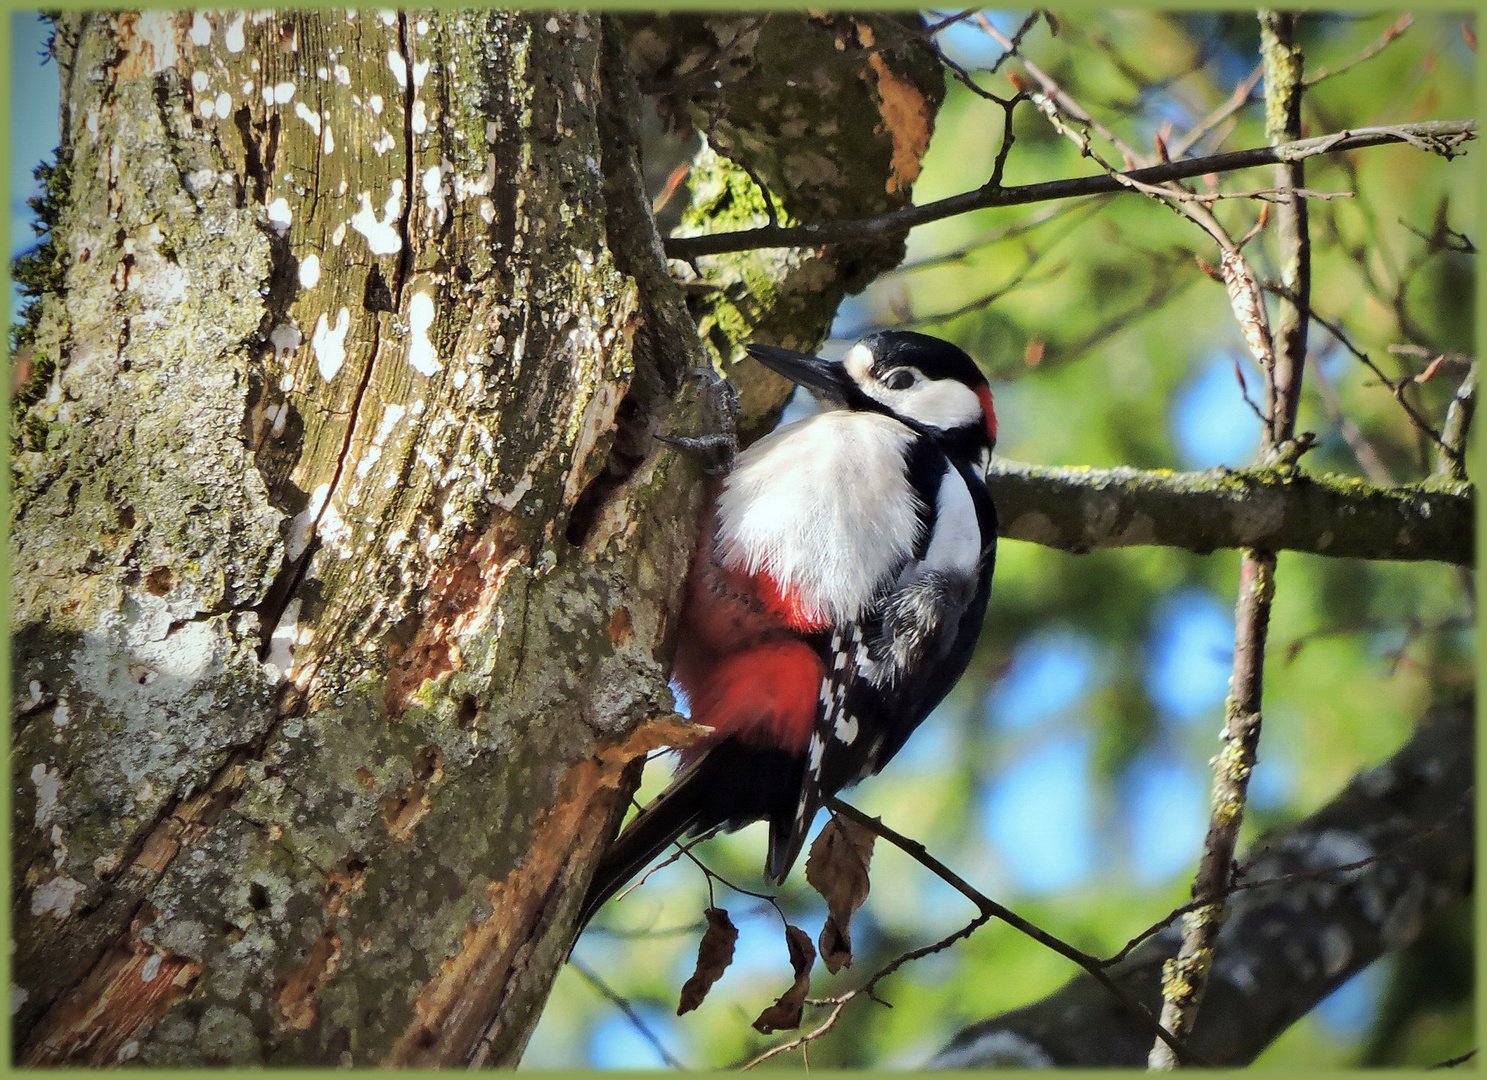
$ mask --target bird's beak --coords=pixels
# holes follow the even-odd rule
[[[770,369],[799,385],[803,386],[834,403],[841,404],[845,402],[848,388],[852,385],[850,378],[841,364],[810,355],[774,346],[751,344],[746,347],[747,353]]]

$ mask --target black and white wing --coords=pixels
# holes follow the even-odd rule
[[[772,821],[767,876],[781,882],[797,856],[820,805],[835,793],[882,769],[965,671],[977,642],[988,599],[995,555],[996,517],[982,477],[973,467],[936,454],[938,470],[915,482],[927,511],[920,542],[891,585],[859,620],[831,629],[822,653],[825,670],[804,779],[792,822]]]

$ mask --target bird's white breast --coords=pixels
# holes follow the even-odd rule
[[[906,476],[905,450],[915,435],[898,421],[879,413],[828,411],[782,428],[742,452],[720,495],[718,544],[724,565],[752,574],[765,570],[783,587],[796,589],[802,604],[835,623],[855,619],[912,554],[918,528],[918,499]]]

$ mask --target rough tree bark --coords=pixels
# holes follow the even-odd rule
[[[870,216],[905,206],[943,85],[894,20],[830,15],[670,19],[621,27],[594,14],[142,13],[61,15],[55,49],[64,85],[47,288],[33,322],[34,375],[17,399],[14,468],[14,1047],[25,1064],[515,1063],[563,957],[594,854],[625,804],[647,750],[687,738],[665,686],[671,621],[699,506],[699,467],[651,438],[707,423],[689,368],[734,359],[747,338],[813,348],[843,295],[901,257],[903,242],[703,259],[688,293],[670,281],[637,169],[630,62],[652,82],[727,63],[708,95],[672,88],[712,145],[695,166],[693,219],[762,225],[772,214]],[[756,430],[784,400],[784,382],[746,371],[743,416]],[[850,138],[823,138],[840,114],[854,118]]]

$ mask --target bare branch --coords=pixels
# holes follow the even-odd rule
[[[1127,468],[1097,469],[1048,467],[996,460],[987,481],[998,508],[1001,535],[1081,554],[1094,549],[1156,544],[1205,553],[1221,548],[1258,547],[1273,551],[1290,550],[1343,558],[1440,561],[1465,566],[1474,565],[1474,489],[1467,484],[1438,482],[1377,488],[1352,477],[1304,474],[1281,468],[1174,473]]]
[[[668,1067],[679,1070],[687,1068],[668,1049],[626,998],[612,988],[594,971],[576,958],[570,958],[570,964],[598,993],[617,1007],[640,1035],[656,1050]]]
[[[1238,84],[1230,98],[1187,132],[1181,139],[1169,145],[1168,151],[1171,158],[1179,158],[1217,125],[1237,111],[1247,102],[1263,72],[1263,64],[1257,64],[1248,76]]]
[[[1006,187],[986,186],[941,200],[866,219],[786,227],[764,227],[709,235],[667,238],[664,245],[667,256],[682,260],[731,252],[774,247],[814,247],[822,245],[879,240],[900,235],[913,227],[980,209],[1022,205],[1081,196],[1116,193],[1124,189],[1123,183],[1103,174]],[[1360,128],[1276,146],[1260,147],[1180,160],[1122,173],[1123,177],[1150,184],[1221,173],[1364,148],[1403,142],[1450,158],[1457,155],[1462,144],[1476,138],[1477,121],[1465,120]]]
[[[1167,1044],[1177,1060],[1194,1064],[1203,1064],[1159,1026],[1150,1012],[1121,988],[1105,973],[1099,960],[1057,938],[976,890],[936,858],[920,843],[896,831],[834,796],[825,803],[833,812],[847,817],[892,843],[972,901],[980,912],[980,918],[936,945],[904,955],[874,976],[863,990],[868,993],[874,984],[908,960],[936,951],[968,935],[989,918],[995,917],[1082,967],[1118,1001],[1133,1018],[1152,1029],[1157,1038]]]
[[[1334,69],[1321,68],[1304,80],[1303,86],[1309,88],[1328,78],[1335,76],[1375,56],[1406,31],[1413,23],[1413,14],[1405,13],[1385,30],[1381,38],[1353,59]]]
[[[1246,546],[1242,553],[1236,610],[1233,667],[1220,750],[1213,760],[1214,776],[1208,829],[1192,890],[1195,908],[1182,919],[1182,939],[1177,955],[1163,966],[1161,1025],[1174,1036],[1185,1041],[1193,1031],[1208,984],[1219,934],[1228,916],[1227,898],[1233,875],[1233,860],[1262,727],[1264,655],[1275,585],[1276,557],[1273,549]],[[1304,188],[1304,162],[1290,159],[1277,166],[1277,184],[1293,192],[1277,209],[1283,281],[1295,300],[1281,303],[1278,334],[1266,336],[1273,364],[1265,367],[1268,420],[1261,442],[1261,459],[1271,459],[1285,444],[1293,442],[1307,347],[1311,249],[1306,202],[1295,193]],[[1275,144],[1299,138],[1303,71],[1303,54],[1294,39],[1297,15],[1263,8],[1259,13],[1265,88],[1267,134]],[[1244,267],[1247,290],[1243,298],[1233,287],[1230,270],[1240,253],[1225,250],[1223,266],[1236,314],[1250,337],[1241,299],[1254,303],[1263,317],[1263,302],[1252,274]],[[1177,1063],[1166,1039],[1153,1044],[1147,1059],[1150,1069],[1173,1069]]]

